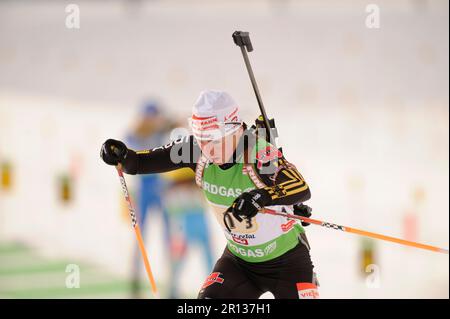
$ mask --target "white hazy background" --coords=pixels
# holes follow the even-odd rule
[[[299,169],[311,187],[312,199],[307,203],[314,208],[314,218],[404,238],[403,220],[406,212],[417,212],[419,224],[418,241],[444,247],[449,246],[449,84],[448,1],[442,1],[237,1],[6,1],[0,3],[0,159],[13,162],[15,175],[14,188],[9,192],[0,192],[0,241],[22,241],[48,256],[87,260],[121,276],[128,275],[132,248],[135,244],[133,231],[122,215],[122,194],[115,170],[102,163],[99,157],[100,146],[106,138],[122,138],[135,118],[140,103],[145,97],[156,96],[163,101],[170,116],[187,117],[200,91],[207,88],[223,89],[231,93],[240,105],[245,119],[250,123],[259,112],[239,49],[232,42],[231,33],[236,30],[249,30],[255,51],[249,54],[268,114],[276,118],[285,154]],[[307,229],[323,298],[449,298],[449,256],[378,241],[375,248],[380,280],[379,288],[369,288],[359,269],[360,237],[314,226]],[[165,282],[168,276],[162,241],[162,222],[158,218],[151,220],[147,244],[157,281]],[[195,296],[208,270],[203,269],[200,250],[193,249],[189,255],[180,286],[186,295]],[[77,169],[74,203],[66,207],[58,202],[56,185],[58,174]],[[379,5],[381,17],[379,30],[366,28],[366,6],[371,3]],[[80,7],[80,29],[65,28],[66,7],[71,2]],[[221,254],[225,241],[219,227],[208,216],[216,257]],[[424,201],[418,202],[412,195],[419,190],[425,192]],[[135,178],[128,176],[129,185],[133,185]]]

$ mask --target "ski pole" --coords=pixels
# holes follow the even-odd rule
[[[116,168],[121,182],[122,188],[128,207],[131,219],[131,223],[135,233],[138,243],[139,247],[144,263],[154,297],[159,299],[159,296],[157,288],[150,265],[139,226],[137,220],[136,214],[131,201],[128,189],[122,169],[121,164],[119,164]]]
[[[343,226],[309,218],[301,216],[283,213],[278,212],[270,209],[264,208],[261,212],[268,214],[286,217],[290,219],[295,219],[299,220],[316,225],[346,232],[356,234],[363,236],[382,240],[396,243],[408,246],[427,250],[442,253],[447,254],[449,253],[448,249],[441,248],[433,246],[415,242],[397,238],[376,233],[362,230],[345,226]]]

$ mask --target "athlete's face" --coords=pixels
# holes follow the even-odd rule
[[[232,160],[232,156],[237,146],[240,137],[242,133],[242,129],[234,133],[226,136],[216,140],[206,141],[198,141],[200,147],[202,152],[209,160],[215,164],[220,165],[230,162]]]

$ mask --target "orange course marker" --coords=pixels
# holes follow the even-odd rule
[[[448,249],[442,248],[406,240],[371,232],[349,227],[343,226],[301,216],[283,213],[272,210],[266,208],[261,211],[263,213],[280,216],[286,217],[290,219],[295,219],[303,221],[308,223],[338,230],[363,236],[382,240],[396,243],[408,246],[427,250],[441,253],[448,254],[449,253]]]

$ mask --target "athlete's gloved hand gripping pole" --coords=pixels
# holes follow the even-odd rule
[[[234,215],[235,207],[250,207],[250,212],[253,217],[258,212],[286,217],[292,219],[301,220],[302,223],[313,224],[364,236],[396,243],[412,247],[419,248],[441,253],[448,254],[448,249],[441,248],[437,247],[396,238],[375,233],[344,226],[334,224],[318,220],[310,219],[311,209],[302,207],[294,207],[295,215],[282,213],[264,208],[259,197],[251,196],[246,196],[249,198],[238,198],[236,202],[230,208]],[[235,31],[232,36],[236,45],[240,47],[260,109],[262,118],[266,131],[268,141],[274,143],[271,139],[275,129],[273,121],[269,121],[260,95],[252,69],[248,57],[247,52],[253,51],[253,49],[248,32]]]
[[[117,172],[119,176],[122,188],[129,210],[132,226],[135,232],[139,247],[144,263],[154,297],[159,299],[159,296],[157,288],[150,265],[139,226],[134,208],[133,207],[128,189],[122,169],[121,162],[125,159],[128,149],[123,142],[112,140],[108,140],[103,146],[101,152],[101,156],[105,162],[111,165],[115,165]]]

